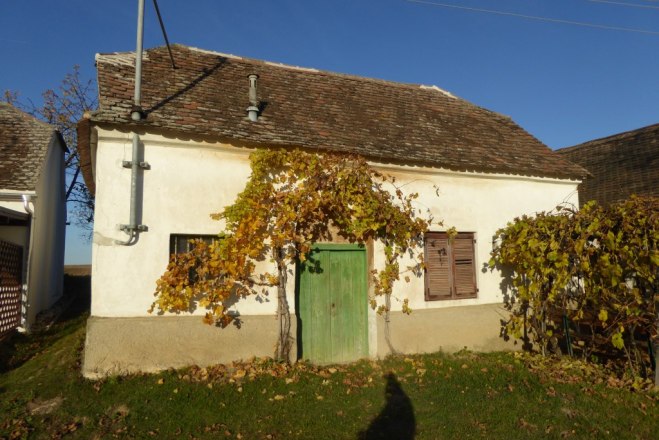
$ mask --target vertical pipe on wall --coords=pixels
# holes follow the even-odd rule
[[[30,207],[30,203],[33,203],[31,195],[22,194],[23,208],[29,216],[29,227],[27,253],[27,258],[23,261],[26,261],[25,280],[23,291],[23,303],[21,313],[21,325],[25,332],[29,332],[31,323],[29,318],[30,300],[30,281],[34,242],[35,224],[35,217],[33,209]]]
[[[132,157],[130,162],[124,162],[124,167],[130,167],[131,171],[129,224],[125,225],[121,225],[120,229],[129,235],[128,241],[117,241],[118,244],[125,245],[131,245],[135,243],[139,233],[147,230],[146,226],[142,225],[138,225],[137,212],[138,173],[140,168],[147,168],[148,164],[139,162],[139,147],[140,139],[138,133],[132,132]],[[144,14],[144,0],[138,0],[137,36],[136,41],[135,76],[134,87],[134,100],[131,112],[131,119],[137,123],[142,119],[141,96],[142,66],[143,44]]]

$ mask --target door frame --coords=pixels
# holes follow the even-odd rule
[[[339,251],[343,250],[350,251],[359,251],[363,253],[365,260],[365,283],[363,287],[364,293],[364,303],[366,304],[365,317],[365,340],[367,357],[371,355],[370,312],[369,314],[368,300],[370,289],[371,288],[369,278],[372,251],[370,243],[317,243],[312,245],[309,254],[315,251]],[[302,359],[304,351],[302,344],[303,323],[301,322],[300,309],[300,283],[302,271],[300,267],[302,263],[297,259],[295,267],[295,289],[294,293],[296,322],[296,359]]]

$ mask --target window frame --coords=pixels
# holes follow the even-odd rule
[[[471,299],[478,298],[478,286],[476,250],[476,234],[472,232],[459,232],[450,239],[448,233],[444,231],[428,231],[424,236],[424,259],[425,263],[424,276],[424,301],[441,301]],[[435,290],[431,284],[440,282],[443,274],[435,271],[440,270],[429,257],[431,240],[444,240],[446,244],[443,255],[446,255],[448,267],[446,275],[449,293],[431,293],[431,289]],[[456,258],[456,253],[465,252],[465,248],[456,250],[456,240],[470,240],[469,258]],[[471,284],[464,282],[464,273],[456,274],[456,267],[466,264],[472,265],[470,274]],[[466,290],[472,293],[460,294],[459,290]],[[431,271],[435,272],[431,281]]]
[[[216,234],[194,234],[174,233],[170,233],[169,248],[169,257],[171,262],[173,256],[175,262],[176,260],[176,256],[190,251],[193,247],[191,240],[201,240],[210,245],[212,243],[222,239],[222,237]],[[188,275],[188,280],[191,284],[198,280],[198,276],[196,270],[198,263],[195,267],[190,269]],[[185,250],[179,250],[178,248],[181,243],[185,243]]]

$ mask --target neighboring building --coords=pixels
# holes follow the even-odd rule
[[[659,124],[649,126],[590,141],[555,151],[568,160],[585,168],[591,173],[592,177],[584,180],[579,186],[579,199],[582,205],[587,201],[595,200],[601,204],[606,204],[625,199],[633,194],[648,196],[659,196]]]
[[[27,329],[33,324],[37,313],[50,307],[62,294],[66,214],[64,154],[67,150],[64,140],[58,131],[50,125],[42,122],[6,103],[0,103],[0,332],[4,333],[20,325]]]
[[[323,244],[320,259],[345,268],[355,281],[339,314],[350,323],[342,323],[327,303],[316,302],[307,293],[322,290],[323,295],[341,295],[324,291],[335,279],[332,271],[323,271],[323,280],[301,272],[296,296],[296,276],[289,277],[289,292],[299,356],[322,362],[384,356],[392,351],[409,352],[462,349],[489,350],[507,347],[499,336],[502,308],[501,275],[485,270],[495,231],[517,216],[551,209],[565,200],[577,203],[576,186],[586,171],[559,157],[509,118],[474,105],[436,87],[395,83],[254,60],[177,45],[172,47],[177,69],[172,69],[165,47],[144,51],[142,102],[144,121],[131,121],[135,53],[113,53],[96,56],[100,108],[79,124],[79,141],[85,179],[97,198],[92,256],[92,307],[88,327],[83,369],[86,376],[221,362],[273,354],[277,333],[276,296],[241,299],[231,308],[241,316],[242,327],[221,329],[201,324],[200,310],[191,315],[149,316],[156,281],[165,270],[171,253],[184,249],[187,238],[220,233],[223,225],[208,216],[233,202],[250,175],[248,154],[255,148],[296,147],[311,150],[359,153],[378,169],[394,176],[406,191],[419,193],[418,207],[427,208],[446,226],[431,229],[426,244],[427,276],[396,283],[394,297],[409,299],[412,316],[403,316],[400,303],[394,299],[388,331],[382,318],[366,306],[369,293],[368,270],[382,266],[382,249],[378,243],[360,249],[343,245]],[[128,223],[132,172],[124,167],[131,158],[133,132],[139,133],[139,160],[144,167],[137,175],[137,223],[149,228],[128,246],[117,243],[127,237],[117,226]],[[257,97],[249,99],[250,75],[258,74]],[[341,355],[314,351],[320,346],[340,345]],[[461,234],[451,243],[442,232],[453,225]],[[326,318],[322,326],[309,324],[310,315]],[[248,119],[248,105],[258,120]]]

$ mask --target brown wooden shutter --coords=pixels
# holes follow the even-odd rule
[[[451,262],[449,252],[449,244],[447,235],[444,233],[438,233],[428,232],[425,237],[425,262],[426,266],[425,275],[425,296],[426,300],[439,300],[451,298]]]
[[[476,280],[476,273],[474,251],[474,235],[471,233],[461,233],[456,236],[451,244],[451,254],[453,265],[453,276],[454,294],[455,298],[471,298],[476,297],[477,293]]]

